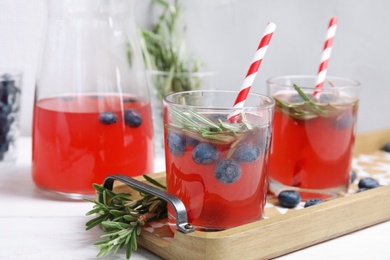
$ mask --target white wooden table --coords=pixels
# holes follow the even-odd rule
[[[31,177],[31,137],[21,137],[19,141],[19,155],[18,160],[14,166],[0,172],[0,259],[19,259],[96,259],[98,250],[92,246],[102,233],[97,227],[91,231],[85,231],[85,223],[91,218],[84,215],[93,207],[91,203],[79,201],[62,201],[49,199],[39,192],[35,187]],[[389,221],[307,248],[284,256],[277,259],[349,259],[353,260],[362,259],[390,259],[390,223]],[[143,248],[139,248],[137,252],[134,252],[131,259],[160,259]],[[118,252],[116,256],[103,257],[99,259],[125,259],[125,252],[123,250]],[[156,172],[164,170],[164,161],[159,157],[156,161]],[[388,208],[390,205],[382,205]]]

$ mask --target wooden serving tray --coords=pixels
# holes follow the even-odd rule
[[[238,259],[267,259],[279,256],[373,225],[390,220],[390,178],[390,154],[379,151],[385,142],[390,141],[390,130],[382,130],[358,135],[355,146],[353,168],[357,173],[357,179],[351,186],[347,195],[307,208],[303,208],[303,203],[294,209],[286,209],[278,206],[277,199],[272,197],[268,197],[265,212],[265,219],[223,231],[213,232],[196,231],[185,235],[179,231],[172,233],[166,223],[166,218],[158,222],[153,222],[144,227],[138,240],[139,244],[150,251],[165,259]],[[382,186],[368,191],[357,193],[357,183],[360,178],[371,176],[379,181]],[[133,193],[132,189],[123,184],[115,183],[113,191],[118,192],[124,192]],[[150,175],[160,182],[165,184],[165,172]]]

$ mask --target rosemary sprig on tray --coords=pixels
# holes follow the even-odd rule
[[[142,198],[137,200],[131,200],[131,194],[116,193],[97,184],[93,184],[97,194],[97,200],[85,199],[88,201],[94,203],[93,209],[86,213],[87,216],[96,214],[97,216],[86,223],[86,231],[100,225],[106,233],[99,238],[103,239],[93,244],[100,250],[97,256],[107,256],[111,251],[114,256],[120,248],[126,247],[126,258],[130,259],[132,251],[137,250],[137,236],[141,233],[141,228],[147,222],[156,218],[164,218],[167,213],[166,202],[152,195],[140,192]],[[145,180],[158,187],[165,189],[163,185],[148,176],[144,175]]]

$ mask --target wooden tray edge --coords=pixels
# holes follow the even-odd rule
[[[373,151],[381,149],[386,142],[390,142],[390,129],[381,129],[379,130],[372,131],[368,132],[360,133],[356,136],[356,138],[354,146],[354,154],[355,156],[362,153],[366,153],[373,152]]]
[[[324,241],[379,223],[390,220],[390,207],[383,207],[390,204],[390,185],[332,200],[316,206],[295,211],[268,219],[219,232],[202,232],[198,231],[189,234],[175,233],[172,243],[147,232],[143,232],[139,240],[140,245],[163,258],[176,259],[234,259],[238,257],[244,257],[244,259],[261,258],[267,259],[283,255]]]
[[[247,259],[262,258],[268,259],[286,254],[366,227],[390,220],[390,207],[384,207],[390,203],[390,186],[386,186],[336,199],[316,206],[295,211],[268,219],[220,232],[196,232],[189,234],[183,234],[177,231],[171,243],[149,232],[142,232],[138,240],[141,246],[165,259],[234,259],[239,257]],[[357,134],[355,143],[354,154],[356,156],[362,153],[368,153],[382,148],[383,144],[390,141],[390,129],[386,129]],[[154,178],[165,183],[165,173],[150,174]]]

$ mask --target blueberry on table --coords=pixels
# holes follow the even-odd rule
[[[362,191],[370,190],[370,188],[359,188],[357,191],[357,193],[364,192]]]
[[[201,143],[196,146],[192,152],[192,157],[194,161],[198,164],[207,165],[213,164],[215,161],[219,159],[219,155],[218,151],[215,146],[208,143]]]
[[[254,145],[239,145],[235,150],[233,156],[233,158],[240,162],[252,162],[258,159],[258,158],[260,154],[260,148]]]
[[[177,156],[182,156],[186,150],[185,138],[180,134],[176,133],[168,133],[167,137],[167,141],[168,147],[171,153]]]
[[[278,196],[278,199],[280,206],[287,208],[293,208],[297,206],[299,204],[301,200],[301,196],[300,195],[297,191],[289,190],[285,190],[281,192],[280,192]]]
[[[385,143],[383,147],[383,151],[388,152],[390,152],[390,142],[386,142],[388,143]]]
[[[216,164],[216,165],[214,169],[214,174],[217,180],[221,182],[226,184],[230,184],[235,182],[240,178],[242,170],[240,164],[234,160],[230,159],[225,159],[220,161]]]
[[[142,122],[142,118],[140,114],[135,110],[133,109],[129,109],[131,110],[125,110],[124,114],[124,118],[125,124],[131,127],[138,127],[140,126]]]
[[[365,188],[370,189],[375,188],[379,186],[379,183],[374,179],[370,177],[366,177],[361,179],[360,180],[358,184],[359,189]]]
[[[352,169],[350,176],[350,183],[352,183],[356,180],[357,176],[356,172],[353,170]]]
[[[310,199],[306,201],[304,206],[305,208],[308,207],[316,205],[321,203],[324,202],[322,199],[318,198],[313,198],[311,199]]]
[[[116,114],[117,113],[111,112],[104,112],[100,114],[99,119],[102,124],[108,125],[116,123],[118,118]]]

